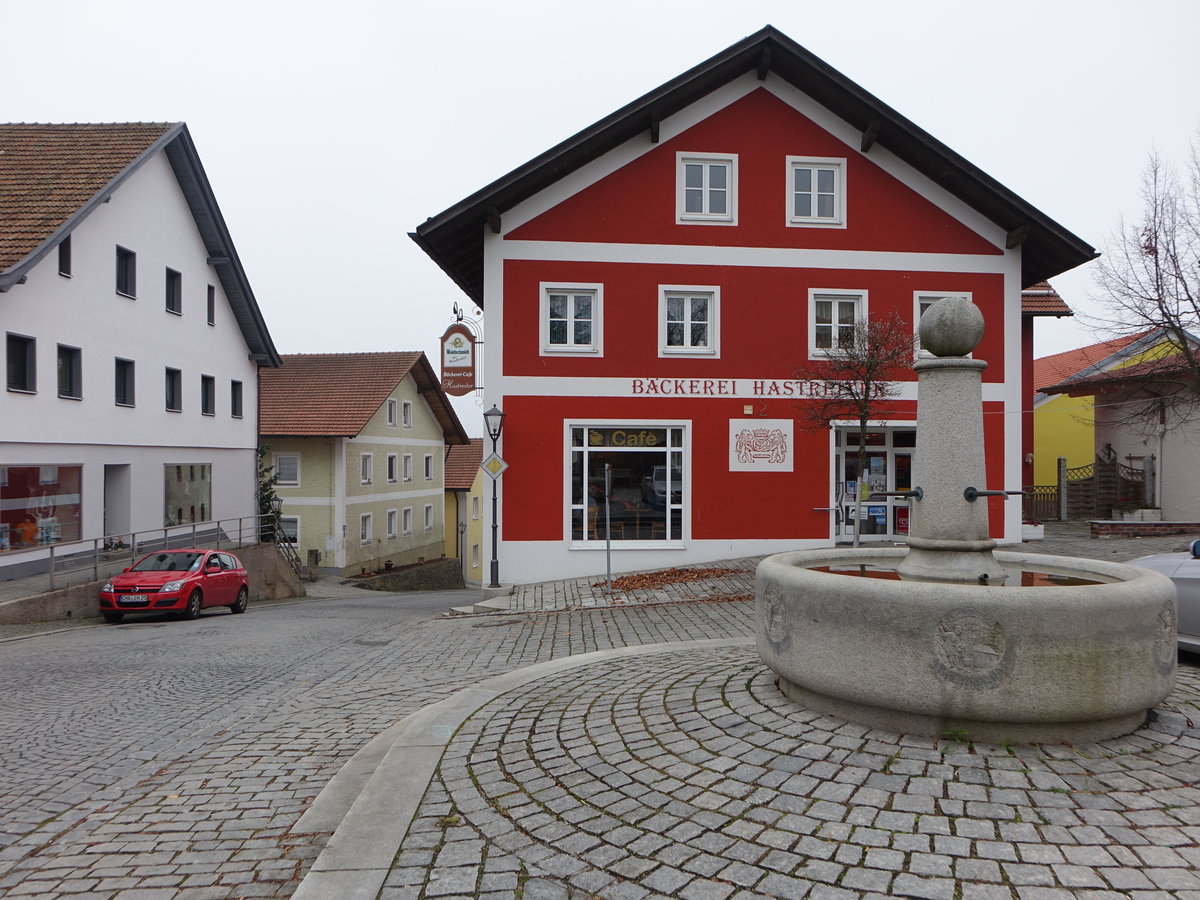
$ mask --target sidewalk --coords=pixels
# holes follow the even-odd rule
[[[524,900],[774,897],[844,900],[896,896],[950,900],[1065,900],[1069,898],[1200,898],[1200,668],[1181,666],[1176,690],[1141,729],[1126,737],[1094,744],[1013,746],[971,743],[967,737],[923,738],[880,732],[807,711],[783,698],[746,637],[635,646],[559,658],[483,681],[396,724],[336,777],[293,831],[313,830],[335,810],[341,822],[294,897],[303,900],[362,897],[388,899],[522,896]],[[681,603],[716,600],[743,603],[752,595],[754,558],[692,568],[698,580],[674,581],[650,573],[630,580],[609,599],[601,579],[578,579],[514,588],[512,611],[563,612],[565,623],[616,615],[623,605],[660,604],[665,617]],[[1022,550],[1120,561],[1185,547],[1186,538],[1090,540],[1085,525],[1050,525],[1045,541]]]

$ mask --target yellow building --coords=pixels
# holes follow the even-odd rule
[[[280,367],[261,379],[260,438],[269,448],[277,480],[275,492],[283,501],[282,524],[304,563],[315,552],[320,570],[346,576],[442,558],[448,526],[444,517],[444,458],[447,444],[467,444],[468,438],[425,355],[418,352],[283,355]]]
[[[445,509],[443,518],[446,524],[445,533],[444,557],[460,559],[464,583],[471,585],[483,585],[486,568],[483,561],[486,552],[482,524],[485,475],[480,466],[483,456],[483,440],[475,437],[467,444],[447,445],[445,449]]]
[[[1162,331],[1155,329],[1036,359],[1033,368],[1035,397],[1033,405],[1034,455],[1033,485],[1052,485],[1057,483],[1057,461],[1060,456],[1066,458],[1068,469],[1092,464],[1095,454],[1094,436],[1095,422],[1094,398],[1090,395],[1046,394],[1041,388],[1057,385],[1069,379],[1086,377],[1136,364],[1162,355],[1166,338]]]

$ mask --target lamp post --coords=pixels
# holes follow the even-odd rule
[[[497,486],[498,476],[492,478],[492,554],[490,570],[490,588],[500,588],[498,560]],[[486,428],[492,444],[492,455],[496,455],[497,443],[502,431],[505,415],[494,403],[492,408],[483,414]]]
[[[273,518],[272,529],[272,534],[275,535],[281,530],[281,514],[283,503],[283,499],[276,494],[269,499],[269,504]]]

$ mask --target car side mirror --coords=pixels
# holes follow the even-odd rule
[[[126,567],[122,569],[122,574],[126,573],[130,571],[131,571],[131,567]]]
[[[1196,540],[1192,542],[1190,549],[1193,558],[1200,558],[1200,540]]]

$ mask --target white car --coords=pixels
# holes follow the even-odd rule
[[[1193,652],[1200,652],[1200,539],[1191,543],[1189,552],[1156,554],[1132,560],[1129,564],[1156,571],[1168,576],[1176,586],[1178,602],[1177,607],[1178,647]]]

